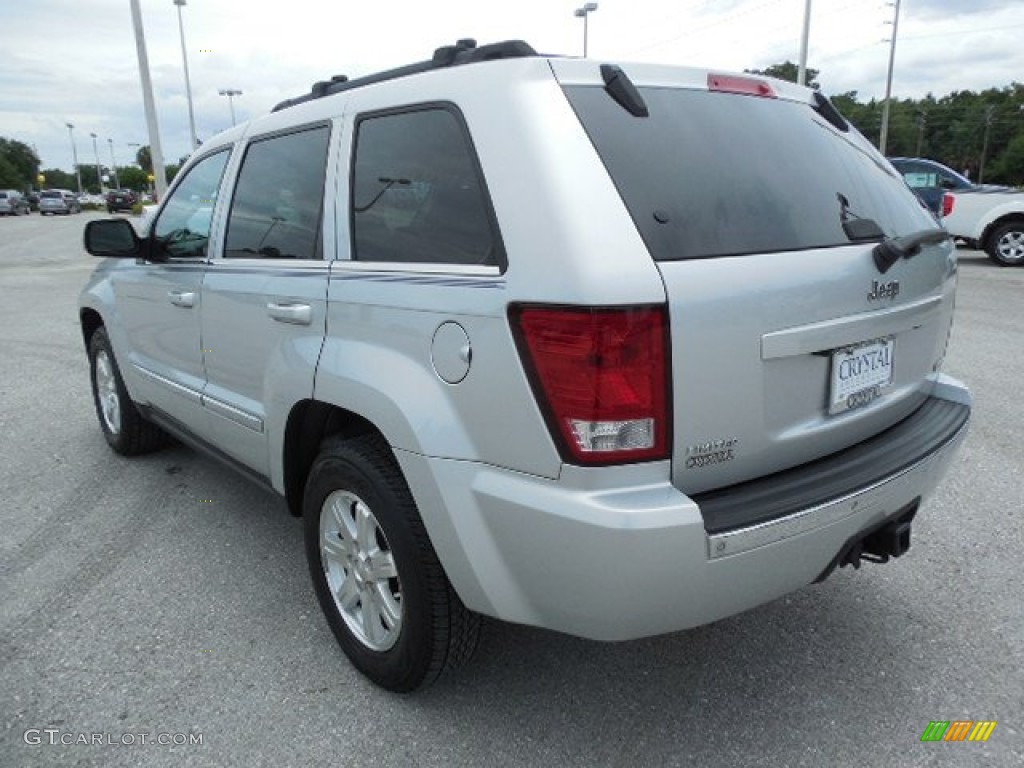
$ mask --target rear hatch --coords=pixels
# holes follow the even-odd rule
[[[777,82],[680,70],[677,83],[665,68],[623,67],[649,114],[640,116],[621,86],[606,87],[593,66],[588,78],[577,65],[553,64],[556,75],[618,189],[663,278],[670,316],[674,485],[690,495],[769,475],[840,451],[898,424],[926,401],[945,348],[951,319],[956,270],[952,242],[925,245],[911,258],[900,259],[883,274],[871,253],[880,240],[937,228],[937,224],[884,159],[820,97],[808,90]]]

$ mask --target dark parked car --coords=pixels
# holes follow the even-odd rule
[[[907,184],[930,210],[938,216],[944,215],[943,206],[943,199],[946,192],[974,187],[974,183],[961,174],[946,166],[933,160],[922,158],[908,158],[896,157],[889,159],[892,164],[903,176]]]
[[[106,205],[108,213],[113,213],[117,211],[131,211],[137,200],[136,194],[130,190],[110,190],[106,196]]]

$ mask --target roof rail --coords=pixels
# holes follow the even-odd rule
[[[500,59],[538,56],[537,52],[528,44],[519,40],[509,40],[478,47],[474,39],[460,39],[454,45],[444,46],[436,49],[431,59],[350,80],[344,75],[337,75],[328,80],[314,83],[309,93],[280,102],[271,111],[276,112],[306,102],[352,89],[423,72],[460,65]]]

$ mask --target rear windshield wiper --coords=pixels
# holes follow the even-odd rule
[[[871,218],[862,217],[851,210],[848,198],[841,193],[837,193],[837,198],[840,205],[840,222],[846,236],[853,242],[879,240],[883,240],[885,235],[877,223]]]
[[[950,238],[949,232],[941,228],[931,228],[900,237],[887,239],[875,246],[872,250],[873,259],[879,271],[884,274],[898,261],[903,258],[909,259],[918,254],[924,245],[939,244]]]

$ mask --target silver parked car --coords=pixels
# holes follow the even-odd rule
[[[30,203],[18,190],[10,189],[0,189],[0,215],[10,215],[14,216],[23,215],[27,215],[31,213]]]
[[[44,215],[49,214],[62,214],[81,213],[82,209],[81,204],[77,196],[69,190],[59,189],[49,189],[41,192],[39,198],[39,212]]]
[[[417,64],[355,80],[335,79],[203,144],[179,174],[142,237],[124,219],[88,222],[85,247],[103,260],[82,293],[80,315],[99,423],[111,448],[126,455],[153,450],[170,434],[200,447],[282,495],[292,513],[305,517],[306,551],[315,592],[339,644],[362,672],[389,690],[414,690],[470,656],[483,615],[611,642],[681,630],[740,612],[825,578],[835,567],[890,560],[908,551],[912,521],[945,472],[966,432],[972,405],[966,387],[940,372],[952,322],[957,270],[953,243],[878,152],[816,91],[759,77],[685,68],[544,57],[519,41],[482,46],[462,41]]]

